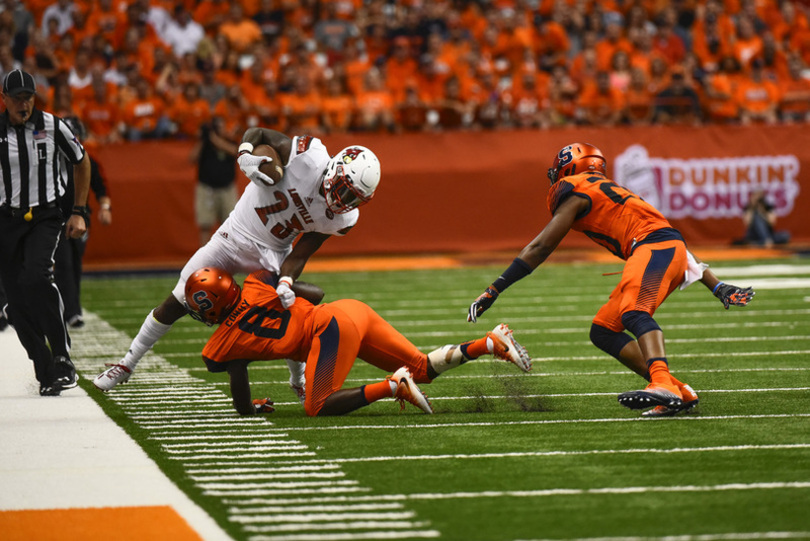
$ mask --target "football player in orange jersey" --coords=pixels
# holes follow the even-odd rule
[[[691,388],[674,378],[669,372],[662,332],[652,315],[676,287],[684,288],[700,279],[728,309],[730,305],[745,306],[755,294],[751,288],[742,289],[722,282],[687,250],[683,237],[658,210],[631,192],[606,177],[606,157],[593,145],[576,143],[564,147],[558,152],[548,173],[551,183],[547,203],[553,217],[539,235],[524,248],[506,271],[470,305],[467,320],[474,323],[508,286],[526,276],[545,261],[571,229],[580,231],[618,257],[626,261],[621,280],[593,320],[590,335],[592,343],[650,382],[644,390],[621,393],[618,398],[621,404],[632,409],[649,409],[643,416],[670,415],[693,408],[698,402],[698,396]],[[635,340],[625,333],[625,328],[636,336]]]
[[[514,338],[508,326],[502,323],[482,338],[457,345],[447,345],[428,354],[423,353],[366,304],[349,298],[315,306],[300,295],[285,309],[275,287],[279,279],[276,274],[263,270],[249,274],[242,289],[228,272],[214,267],[205,267],[194,272],[186,282],[185,292],[187,309],[193,317],[209,325],[220,324],[203,349],[202,356],[210,372],[228,372],[234,407],[242,415],[273,412],[273,405],[269,399],[251,399],[247,367],[251,361],[287,359],[305,363],[306,392],[305,409],[308,416],[342,415],[384,398],[395,397],[403,406],[406,400],[427,413],[433,413],[433,409],[415,382],[429,383],[443,372],[489,353],[500,359],[510,361],[527,373],[531,368],[531,357]],[[350,389],[340,389],[357,357],[393,374],[379,382]],[[307,297],[323,297],[318,287],[298,282],[299,288],[311,287]]]

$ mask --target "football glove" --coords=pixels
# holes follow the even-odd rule
[[[751,287],[743,289],[733,285],[720,282],[715,288],[713,292],[716,297],[723,303],[724,307],[728,310],[730,305],[741,306],[746,306],[752,299],[755,293]]]
[[[278,286],[275,288],[283,307],[286,309],[290,307],[294,302],[296,297],[295,293],[291,288],[294,280],[290,277],[286,276],[279,279]]]
[[[268,156],[255,156],[247,152],[244,152],[238,155],[237,161],[241,170],[249,180],[260,185],[269,186],[274,184],[273,179],[260,171],[259,167],[264,163],[273,161]]]
[[[275,411],[273,405],[274,403],[268,398],[263,399],[255,399],[252,401],[256,414],[271,413]]]
[[[497,298],[499,294],[497,290],[494,287],[490,286],[470,305],[467,317],[467,321],[473,323],[477,322],[477,318],[490,308]]]

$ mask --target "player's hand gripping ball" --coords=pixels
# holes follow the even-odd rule
[[[265,156],[271,158],[271,161],[263,163],[259,166],[259,171],[271,178],[274,184],[281,180],[284,173],[284,169],[282,164],[281,159],[276,151],[271,145],[261,144],[255,147],[252,153],[255,156]]]

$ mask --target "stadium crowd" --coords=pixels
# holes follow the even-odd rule
[[[810,113],[810,8],[805,2],[786,0],[476,0],[237,0],[0,0],[0,76],[20,66],[37,77],[40,105],[60,116],[77,115],[86,123],[88,145],[156,137],[194,138],[213,115],[223,118],[226,132],[237,139],[246,128],[259,125],[290,133],[321,134],[348,131],[403,131],[669,124],[808,122]]]

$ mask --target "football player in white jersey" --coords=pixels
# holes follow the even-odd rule
[[[142,356],[170,329],[173,323],[189,312],[185,304],[185,282],[194,271],[207,266],[222,268],[231,273],[249,273],[264,269],[279,275],[277,291],[285,308],[293,303],[297,294],[317,304],[324,294],[317,286],[296,281],[308,260],[331,235],[344,235],[356,224],[359,214],[357,208],[372,198],[380,180],[381,172],[379,160],[371,150],[361,146],[349,146],[331,158],[321,140],[310,136],[289,137],[279,132],[263,128],[250,128],[244,133],[239,150],[238,164],[250,182],[232,212],[206,245],[200,248],[186,264],[171,295],[148,315],[125,356],[95,378],[94,385],[105,392],[128,380]],[[262,164],[272,161],[271,157],[252,155],[254,148],[262,144],[270,145],[278,154],[284,173],[277,182],[259,170]],[[304,364],[288,360],[291,374],[290,385],[302,401],[304,396]]]

